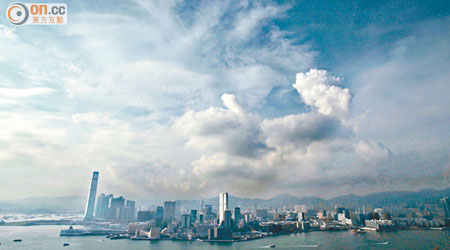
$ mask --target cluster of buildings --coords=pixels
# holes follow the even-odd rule
[[[115,198],[111,195],[100,194],[95,202],[98,172],[94,172],[86,210],[85,221],[91,223],[101,223],[108,222],[122,225],[127,231],[127,238],[138,240],[158,240],[165,239],[188,240],[196,239],[202,241],[236,241],[262,238],[269,235],[319,230],[332,231],[336,230],[373,231],[394,230],[404,228],[444,228],[450,226],[450,198],[443,198],[438,205],[423,204],[417,205],[409,204],[393,207],[370,208],[363,205],[362,208],[349,208],[338,206],[327,208],[322,206],[310,207],[305,205],[285,206],[281,208],[258,208],[256,203],[253,208],[230,207],[228,193],[220,193],[218,205],[200,203],[196,209],[187,209],[182,207],[178,201],[167,201],[153,209],[141,210],[137,211],[135,201],[125,200],[122,196]]]
[[[112,193],[108,195],[102,194],[96,198],[98,180],[99,176],[99,172],[94,172],[93,175],[86,208],[85,217],[85,222],[90,222],[97,221],[95,222],[107,221],[116,223],[125,224],[135,221],[136,213],[136,205],[135,201],[127,200],[122,196],[115,198]]]

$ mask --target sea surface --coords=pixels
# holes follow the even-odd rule
[[[321,232],[321,231],[269,237],[258,240],[222,244],[201,242],[161,241],[134,241],[127,239],[111,240],[101,236],[67,237],[60,237],[59,233],[61,229],[66,229],[68,226],[0,226],[0,250],[5,249],[89,249],[101,250],[130,249],[136,250],[143,249],[206,249],[261,249],[266,248],[271,244],[275,244],[277,249],[433,249],[436,247],[439,249],[450,249],[450,231],[418,230],[399,231],[389,232],[370,232],[360,235],[345,231],[343,232]],[[22,242],[13,242],[14,239],[22,239]],[[63,243],[70,243],[70,246],[63,247]]]

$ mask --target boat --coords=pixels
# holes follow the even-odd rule
[[[271,248],[275,248],[277,246],[274,244],[272,244],[267,247]]]
[[[351,230],[352,233],[359,234],[364,234],[365,232],[363,230],[359,229],[355,229]]]
[[[14,239],[13,242],[22,242],[22,239]]]
[[[63,246],[69,246],[71,244],[67,243],[64,243]]]
[[[111,234],[109,238],[111,239],[109,240],[124,239],[125,239],[129,237],[125,234]]]
[[[60,231],[60,236],[91,236],[96,235],[94,236],[104,235],[119,234],[123,234],[127,233],[126,230],[116,229],[97,229],[93,228],[83,229],[75,229],[71,226],[70,225],[69,229],[63,230]]]
[[[69,229],[65,230],[61,230],[60,232],[60,236],[82,236],[87,234],[88,233],[84,230],[80,229],[75,229],[71,226],[70,225]]]

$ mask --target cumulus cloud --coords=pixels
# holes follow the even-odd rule
[[[314,109],[310,111],[271,119],[264,119],[244,109],[239,103],[234,95],[228,94],[222,95],[223,104],[227,109],[211,107],[202,111],[188,111],[175,122],[174,129],[186,137],[186,146],[201,152],[200,158],[192,162],[194,178],[215,186],[246,195],[261,193],[278,188],[286,189],[299,187],[298,183],[306,180],[320,182],[333,176],[337,178],[352,176],[357,178],[374,172],[371,166],[374,161],[378,162],[390,155],[390,150],[383,145],[374,141],[360,141],[353,132],[354,123],[348,123],[343,115],[348,109],[350,98],[349,91],[330,84],[336,82],[338,78],[330,75],[325,71],[311,69],[308,73],[299,73],[295,85],[303,101]]]
[[[222,95],[223,104],[228,109],[216,108],[212,107],[206,110],[197,112],[190,110],[177,120],[174,126],[176,130],[185,135],[188,139],[187,146],[201,150],[205,152],[220,153],[225,153],[233,156],[254,157],[268,149],[264,143],[264,138],[259,125],[260,118],[256,115],[246,113],[242,107],[236,100],[235,95],[226,94]]]
[[[345,115],[348,111],[351,96],[348,89],[341,88],[333,84],[337,83],[342,79],[329,75],[327,71],[323,70],[312,69],[306,73],[298,73],[296,77],[296,81],[293,85],[297,90],[306,104],[318,109],[318,112],[325,115],[336,116],[340,116]]]

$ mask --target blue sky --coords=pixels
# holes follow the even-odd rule
[[[0,22],[0,166],[2,170],[0,196],[9,199],[37,196],[60,196],[86,193],[92,170],[100,171],[100,192],[112,192],[134,198],[191,198],[208,197],[222,190],[241,196],[262,197],[285,193],[301,196],[312,195],[327,197],[351,193],[362,194],[375,191],[448,187],[450,174],[448,125],[450,121],[449,101],[450,7],[448,1],[116,1],[101,2],[77,1],[68,3],[68,24],[63,26],[13,26],[3,17]],[[1,2],[0,8],[6,9],[10,2]]]

